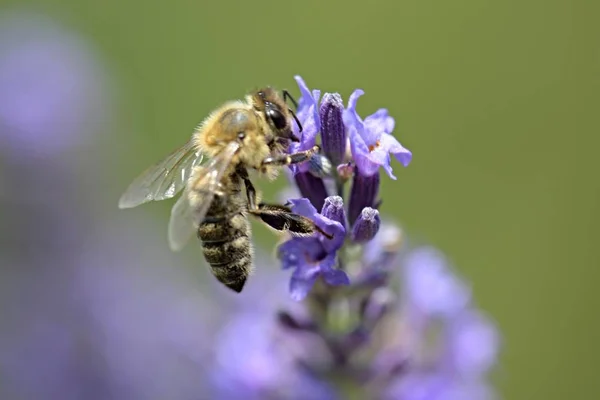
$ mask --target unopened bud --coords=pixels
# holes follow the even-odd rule
[[[362,210],[361,214],[353,226],[352,235],[352,240],[358,243],[362,243],[367,242],[374,238],[378,231],[380,226],[380,219],[378,211],[370,207],[366,207]]]
[[[340,196],[330,196],[325,199],[325,202],[321,214],[326,217],[332,220],[341,223],[345,228],[346,224],[345,219],[345,214],[343,200]]]
[[[353,224],[359,216],[365,207],[370,207],[375,208],[376,199],[378,195],[380,180],[380,176],[378,172],[370,176],[362,175],[355,166],[353,181],[349,201],[348,216],[350,224]]]
[[[325,93],[321,102],[319,112],[321,124],[321,133],[323,150],[325,154],[334,165],[340,164],[343,160],[346,149],[347,137],[346,129],[342,119],[342,115],[344,108],[341,96],[337,93]]]
[[[293,176],[296,184],[299,189],[302,196],[309,199],[313,206],[318,210],[322,209],[327,193],[323,180],[314,176],[308,172],[299,172]]]

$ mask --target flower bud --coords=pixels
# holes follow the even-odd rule
[[[299,172],[293,176],[296,184],[299,189],[302,196],[309,199],[312,205],[318,210],[322,209],[327,193],[323,180],[314,176],[309,172]]]
[[[322,147],[325,154],[334,165],[342,163],[346,149],[347,135],[346,130],[342,118],[342,113],[344,108],[341,96],[337,93],[325,93],[320,106],[319,113],[321,124]]]
[[[370,176],[362,175],[355,166],[352,186],[350,194],[348,216],[350,224],[353,224],[359,216],[365,207],[375,207],[375,203],[378,193],[380,182],[380,177],[378,172]]]
[[[362,210],[361,214],[353,226],[352,235],[352,240],[358,243],[362,243],[367,242],[374,238],[378,231],[380,226],[380,219],[378,211],[370,207],[366,207]]]
[[[346,227],[344,206],[343,199],[339,196],[330,196],[325,199],[325,202],[321,212],[322,215],[334,221],[336,221],[342,224],[342,226]]]

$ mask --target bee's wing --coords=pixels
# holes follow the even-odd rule
[[[185,190],[181,196],[172,208],[168,231],[169,245],[174,252],[182,249],[196,230],[204,218],[214,198],[216,192],[219,191],[220,182],[228,168],[233,157],[239,148],[239,143],[235,142],[231,142],[204,166],[199,166],[195,167],[190,180],[190,188]],[[189,198],[189,190],[194,190],[196,196],[200,196],[199,205],[193,209],[190,205]]]
[[[168,229],[168,237],[169,245],[172,251],[178,251],[182,249],[194,233],[198,225],[194,221],[194,216],[189,202],[188,191],[186,188],[172,208]]]
[[[192,172],[193,168],[201,162],[203,157],[202,153],[196,149],[191,139],[186,144],[172,152],[168,157],[146,170],[131,183],[119,200],[119,209],[131,208],[150,201],[158,201],[174,197],[185,185]]]

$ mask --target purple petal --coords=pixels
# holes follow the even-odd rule
[[[348,132],[351,145],[351,152],[355,163],[360,173],[365,176],[373,176],[379,169],[379,164],[375,163],[369,159],[369,149],[363,139],[354,127],[350,126]]]
[[[367,145],[372,146],[376,145],[377,142],[384,133],[389,133],[393,130],[387,130],[394,127],[394,119],[388,115],[387,109],[380,109],[375,113],[365,118],[364,123],[364,129],[362,136]]]
[[[327,238],[321,235],[320,239],[323,246],[326,252],[330,254],[336,252],[340,248],[341,248],[345,240],[346,231],[343,225],[336,221],[329,220],[329,219],[318,214],[316,217],[315,222],[322,230],[334,237],[331,239]]]
[[[324,258],[327,254],[327,253],[319,238],[312,236],[314,237],[305,237],[291,239],[298,243],[296,244],[299,250],[299,254],[302,259],[302,263],[315,262]]]
[[[312,115],[315,121],[315,125],[317,133],[318,132],[320,132],[321,128],[321,123],[319,113],[319,108],[318,106],[320,98],[321,91],[317,89],[313,89],[312,94],[314,102],[314,109],[311,110],[313,114]]]
[[[290,283],[290,294],[292,299],[296,301],[300,301],[304,299],[310,291],[314,284],[318,276],[320,269],[318,265],[311,265],[313,266],[304,265],[304,266],[296,269],[292,275]]]
[[[300,198],[298,199],[290,199],[290,203],[292,204],[292,211],[295,213],[311,219],[313,219],[317,212],[315,208],[307,198]]]
[[[389,134],[385,134],[380,137],[380,143],[381,147],[388,149],[388,152],[394,155],[399,162],[405,167],[408,166],[411,161],[412,157],[412,152],[405,148],[398,142],[396,138]]]
[[[301,93],[300,99],[299,97],[298,114],[305,110],[309,107],[314,104],[314,99],[312,95],[310,90],[303,79],[303,78],[298,75],[294,77],[297,83]]]
[[[304,262],[302,255],[301,249],[298,243],[296,237],[285,242],[278,247],[278,256],[282,261],[282,269],[286,269],[297,268],[300,264]]]
[[[295,79],[298,84],[301,94],[298,109],[296,114],[302,125],[303,130],[300,135],[297,125],[293,123],[293,127],[295,135],[300,138],[300,143],[293,143],[289,149],[290,153],[307,150],[311,148],[315,145],[317,135],[320,130],[320,123],[318,111],[318,102],[320,95],[320,91],[316,90],[310,91],[303,79],[299,76],[295,76]],[[308,168],[308,163],[303,163],[289,167],[294,173],[301,172],[307,172]]]
[[[450,361],[454,370],[467,378],[479,377],[488,372],[495,363],[497,357],[499,345],[499,339],[497,331],[493,323],[483,315],[474,311],[469,311],[461,315],[452,321],[447,337],[447,343]]]
[[[376,146],[368,153],[367,157],[373,164],[384,167],[384,168],[388,174],[392,179],[396,179],[392,172],[390,163],[389,148],[384,146],[393,144],[388,141],[383,142],[380,140]]]
[[[452,273],[442,255],[435,249],[424,247],[412,251],[405,262],[405,280],[407,299],[412,306],[429,316],[441,316],[450,317],[464,310],[470,301],[470,289]]]
[[[331,254],[320,262],[321,273],[325,282],[332,286],[349,285],[350,281],[347,275],[344,271],[337,269],[332,268],[335,264],[335,254]]]
[[[390,134],[393,130],[395,126],[395,121],[393,117],[389,116],[387,109],[380,109],[373,114],[365,118],[364,122],[365,130],[375,132],[379,134],[386,133]]]
[[[362,121],[356,112],[356,105],[359,97],[363,96],[365,92],[361,89],[355,89],[349,98],[347,110],[352,110],[358,122],[362,123]]]

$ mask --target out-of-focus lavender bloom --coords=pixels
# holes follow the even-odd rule
[[[209,336],[217,307],[198,307],[207,302],[192,274],[183,268],[176,268],[172,255],[164,244],[164,225],[141,216],[137,220],[123,219],[105,193],[111,191],[105,169],[97,167],[109,157],[108,151],[93,141],[110,110],[105,109],[106,73],[85,40],[44,16],[28,13],[10,13],[0,17],[0,221],[0,399],[98,399],[199,399],[207,391],[206,372],[191,360],[205,358],[208,353],[201,340]],[[78,158],[76,149],[95,143],[94,152]]]
[[[489,319],[477,311],[470,309],[453,317],[448,323],[444,338],[446,346],[446,368],[469,380],[475,380],[480,378],[490,371],[496,361],[499,345],[499,339],[497,330]]]
[[[404,278],[406,289],[406,301],[416,313],[431,316],[444,316],[449,317],[462,311],[468,306],[471,295],[469,288],[450,271],[442,254],[436,249],[424,247],[415,250],[405,259]]]
[[[296,332],[288,325],[282,323],[279,317],[281,307],[286,306],[288,315],[293,312],[296,319],[304,317],[298,304],[289,301],[287,294],[284,277],[262,268],[246,286],[245,291],[251,300],[245,299],[231,303],[228,320],[216,334],[211,358],[198,359],[198,363],[211,364],[210,376],[213,384],[211,395],[205,398],[249,399],[254,400],[270,399],[297,400],[306,399],[325,400],[336,398],[329,384],[317,378],[304,367],[303,363],[320,362],[322,350],[314,353],[306,353],[306,348],[318,349],[324,347],[317,336]],[[259,255],[258,262],[262,265],[269,264],[263,256]]]
[[[375,174],[381,166],[392,179],[396,179],[392,172],[389,153],[394,155],[397,160],[405,166],[409,164],[412,158],[412,153],[401,145],[391,134],[394,128],[395,122],[386,109],[381,109],[369,116],[363,121],[356,111],[356,104],[359,97],[365,92],[357,88],[350,97],[348,108],[343,112],[343,119],[349,134],[353,158],[361,174],[369,176]]]
[[[62,152],[80,146],[97,131],[96,125],[105,117],[103,113],[106,92],[106,76],[99,64],[98,58],[84,41],[75,34],[64,29],[47,17],[37,14],[12,12],[0,16],[0,143],[0,151],[8,155],[26,152],[40,156]]]

